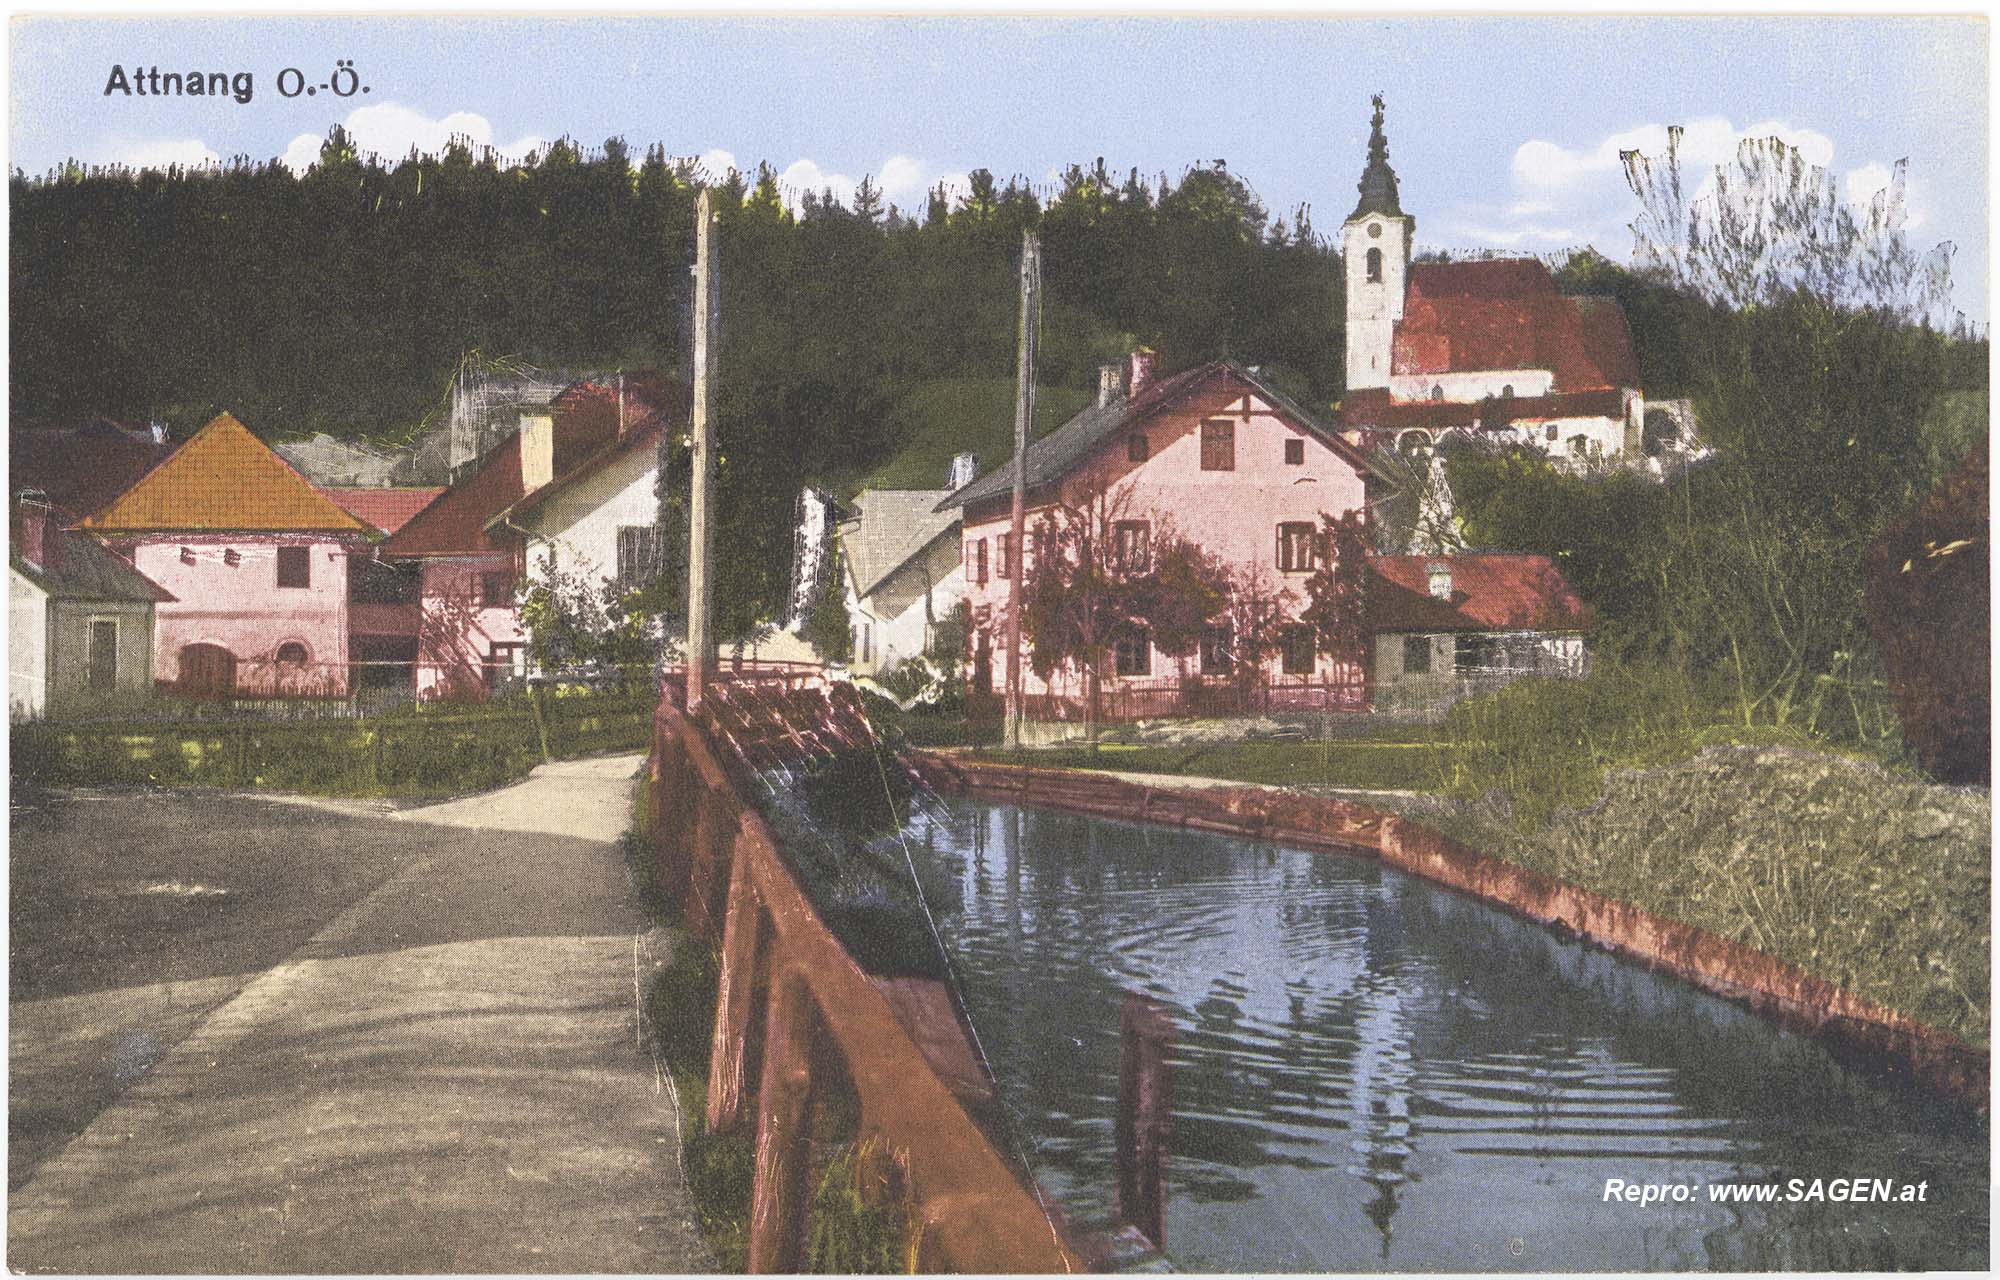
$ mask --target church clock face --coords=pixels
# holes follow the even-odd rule
[[[1379,238],[1382,232],[1382,227],[1380,223],[1370,223],[1367,228],[1368,234],[1371,238]]]

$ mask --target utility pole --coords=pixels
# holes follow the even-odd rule
[[[692,463],[690,518],[686,709],[690,712],[697,710],[714,669],[715,646],[712,632],[715,435],[713,416],[713,327],[718,299],[718,261],[712,245],[714,217],[711,191],[705,187],[698,196],[696,237],[693,392],[691,417]]]
[[[1034,407],[1036,347],[1039,327],[1041,279],[1038,238],[1033,231],[1024,229],[1021,262],[1021,299],[1014,463],[1010,533],[1007,553],[1001,562],[1009,577],[1007,624],[1007,670],[1002,744],[1008,751],[1019,750],[1023,715],[1021,601],[1025,561],[1025,457]]]

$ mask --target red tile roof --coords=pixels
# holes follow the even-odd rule
[[[1377,578],[1371,585],[1368,606],[1370,630],[1377,633],[1417,632],[1578,631],[1587,627],[1590,615],[1547,555],[1478,553],[1447,556],[1374,556],[1370,562]],[[1429,594],[1429,566],[1439,562],[1450,568],[1452,595],[1448,601]]]
[[[76,526],[93,531],[321,531],[366,534],[369,527],[330,500],[231,415],[223,412],[137,482]]]
[[[1555,392],[1638,386],[1638,370],[1622,309],[1615,299],[1564,297],[1543,264],[1531,259],[1412,265],[1403,318],[1396,327],[1391,372],[1400,375],[1540,368],[1553,372]]]
[[[483,528],[489,518],[522,496],[520,436],[517,432],[487,454],[470,475],[452,486],[403,525],[380,548],[382,555],[420,557],[504,553],[513,544],[490,537]]]
[[[394,533],[445,491],[445,487],[347,487],[321,486],[321,491],[347,512],[384,533]]]
[[[655,451],[666,428],[664,416],[650,416],[644,425],[628,431],[572,468],[489,518],[485,523],[488,528],[506,519],[523,518],[553,495],[601,470],[636,449]]]

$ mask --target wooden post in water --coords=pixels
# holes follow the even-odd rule
[[[1022,643],[1020,613],[1024,556],[1025,459],[1034,406],[1036,348],[1039,328],[1041,279],[1038,236],[1024,228],[1021,263],[1021,302],[1018,355],[1014,464],[1010,532],[1001,567],[1009,577],[1006,635],[1007,661],[1003,733],[1004,749],[1019,750],[1023,707]]]
[[[715,453],[716,446],[712,404],[714,352],[712,326],[717,305],[718,261],[712,244],[714,217],[712,192],[705,187],[698,196],[697,213],[693,349],[693,391],[690,431],[692,443],[689,562],[689,592],[685,705],[689,713],[698,710],[715,665],[715,644],[712,632]]]
[[[1165,1248],[1165,1174],[1171,1100],[1166,1055],[1172,1036],[1172,1025],[1161,1005],[1136,991],[1125,992],[1121,1008],[1120,1090],[1115,1125],[1116,1162],[1118,1181],[1118,1213],[1120,1221],[1139,1230],[1157,1251]]]

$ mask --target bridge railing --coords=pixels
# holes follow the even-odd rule
[[[971,1048],[943,985],[926,980],[876,977],[862,969],[821,918],[778,850],[772,831],[740,791],[765,762],[840,744],[867,728],[845,685],[830,689],[785,675],[766,681],[738,680],[711,690],[696,723],[667,698],[656,713],[653,763],[656,847],[661,884],[681,903],[686,928],[720,949],[722,960],[705,1121],[712,1132],[754,1131],[756,1155],[748,1260],[751,1272],[796,1271],[804,1256],[814,1143],[828,1137],[879,1137],[906,1171],[906,1185],[922,1227],[917,1264],[923,1271],[1044,1272],[1087,1270],[1087,1261],[1019,1164],[1008,1159],[976,1114],[992,1106],[991,1082]]]

